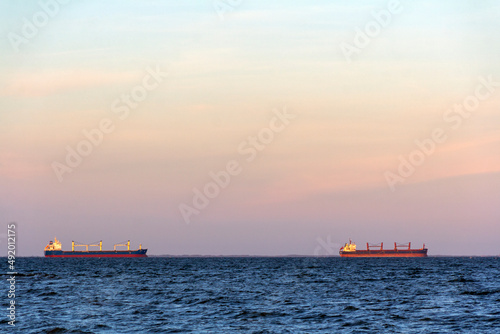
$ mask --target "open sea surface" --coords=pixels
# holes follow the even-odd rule
[[[500,257],[456,257],[347,259],[334,257],[316,258],[215,257],[199,258],[152,258],[132,259],[100,259],[16,258],[16,327],[7,325],[8,289],[6,270],[2,274],[2,316],[0,320],[0,332],[33,333],[384,333],[500,333]]]

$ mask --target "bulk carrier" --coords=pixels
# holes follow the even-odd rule
[[[411,242],[404,244],[400,244],[394,243],[394,249],[383,249],[383,243],[376,245],[371,245],[367,243],[366,246],[367,246],[366,250],[356,250],[356,244],[350,241],[341,247],[339,253],[340,257],[427,257],[427,249],[424,244],[422,248],[418,249],[411,249]]]
[[[125,243],[114,244],[114,250],[102,250],[102,242],[91,244],[83,244],[72,242],[72,251],[63,251],[62,248],[61,242],[54,238],[54,241],[50,241],[48,245],[45,247],[44,252],[45,257],[119,257],[147,257],[147,249],[143,249],[141,244],[137,250],[130,250],[130,239]],[[127,250],[116,250],[118,246],[123,246],[127,247]],[[94,246],[99,247],[99,250],[89,250],[89,246]],[[75,247],[84,247],[87,249],[75,251]]]

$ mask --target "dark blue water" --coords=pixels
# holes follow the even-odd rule
[[[468,333],[500,333],[500,258],[351,259],[331,258],[158,258],[136,259],[71,259],[19,258],[16,263],[19,274],[16,283],[16,331],[7,325],[7,318],[2,314],[0,331],[26,333],[247,333]],[[2,310],[7,308],[7,281],[2,278]]]

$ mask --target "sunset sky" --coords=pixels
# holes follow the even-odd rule
[[[6,223],[18,223],[18,254],[25,256],[42,256],[44,246],[56,236],[69,251],[72,240],[88,243],[103,239],[105,249],[130,238],[134,249],[141,243],[152,255],[169,254],[239,255],[338,254],[338,248],[351,238],[359,244],[409,242],[418,247],[425,243],[431,255],[500,255],[500,4],[495,1],[291,1],[158,1],[70,2],[64,4],[51,0],[18,2],[13,0],[0,3],[0,222],[0,244],[5,245]],[[211,176],[227,169],[228,164],[238,169],[221,188]],[[193,202],[208,186],[210,193],[198,208]],[[94,133],[93,144],[84,133]],[[80,158],[67,158],[73,150]]]

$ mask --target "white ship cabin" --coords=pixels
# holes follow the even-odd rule
[[[60,241],[57,240],[57,238],[54,238],[54,242],[52,241],[49,242],[45,248],[46,251],[58,250],[62,250],[62,246]]]
[[[347,242],[341,250],[345,252],[355,252],[356,250],[356,243],[355,245],[350,239],[348,244]]]

